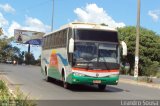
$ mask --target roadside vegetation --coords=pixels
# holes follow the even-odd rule
[[[142,76],[146,76],[141,78],[148,82],[152,82],[151,78],[154,77],[159,77],[160,75],[160,54],[159,56],[160,50],[160,35],[159,35],[152,31],[144,28],[141,28],[140,31],[140,40],[139,57],[139,75]],[[125,41],[127,44],[128,50],[128,54],[126,58],[122,57],[121,60],[122,60],[122,64],[121,73],[126,74],[132,75],[134,74],[134,70],[135,54],[135,49],[136,31],[136,27],[131,26],[127,26],[127,27],[117,29],[120,36],[119,35],[121,42],[122,40]],[[126,70],[125,65],[126,63],[129,64],[130,68]]]
[[[11,94],[8,89],[5,83],[1,80],[0,81],[0,106],[35,106],[37,105],[33,102],[35,101],[28,100],[28,98],[26,95],[25,97],[23,93],[19,91],[19,90],[18,88],[15,94],[16,95]]]
[[[8,38],[10,39],[5,38],[1,38],[3,39],[0,39],[0,63],[11,63],[9,64],[13,63],[14,59],[17,63],[18,64],[25,64],[36,65],[40,65],[40,57],[36,60],[33,54],[34,53],[29,53],[25,51],[21,51],[20,48],[16,47],[17,46],[12,46],[10,42],[13,41],[14,38]]]

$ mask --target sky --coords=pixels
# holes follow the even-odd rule
[[[53,28],[54,30],[70,22],[76,21],[85,22],[104,23],[113,28],[119,27],[132,26],[136,26],[137,8],[137,0],[54,0],[54,5]],[[14,29],[22,29],[36,31],[43,32],[47,33],[51,31],[53,0],[0,0],[0,25],[3,29],[4,33],[5,36],[10,37],[14,36]],[[143,27],[152,30],[158,34],[160,35],[160,0],[141,0],[141,14],[140,23],[141,27]],[[31,51],[35,56],[36,60],[38,58],[41,52],[41,47],[33,46],[31,46]],[[14,45],[19,47],[23,51],[27,51],[27,45],[12,43]]]

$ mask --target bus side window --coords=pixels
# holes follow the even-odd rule
[[[50,48],[53,48],[53,34],[51,34],[51,36],[50,41],[51,39],[50,44]]]
[[[44,49],[44,38],[42,38],[42,49]]]
[[[48,40],[49,38],[48,49],[52,48],[51,47],[51,35],[49,35]]]
[[[54,45],[56,49],[57,45],[57,33],[55,33],[54,37],[55,35],[54,39],[55,43],[54,44],[56,45]]]
[[[47,47],[47,37],[45,37],[44,49],[48,48]]]
[[[47,49],[49,49],[49,46],[50,41],[49,37],[51,36],[47,36]]]
[[[64,47],[66,47],[67,35],[67,29],[65,29],[63,33],[63,37]]]

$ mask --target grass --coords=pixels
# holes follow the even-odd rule
[[[12,96],[14,95],[10,93],[5,83],[5,81],[4,83],[1,79],[0,82],[0,106],[35,106],[37,105],[33,102],[35,101],[29,100],[27,99],[29,99],[27,95],[26,97],[22,92],[20,92],[19,88],[16,89],[15,96]]]

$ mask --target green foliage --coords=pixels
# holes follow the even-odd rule
[[[1,79],[0,82],[0,105],[5,106],[35,106],[37,105],[33,102],[35,101],[27,100],[29,99],[27,95],[26,97],[22,92],[21,93],[19,89],[16,90],[15,96],[14,96],[11,94],[10,93],[8,90],[7,86],[5,84]]]
[[[157,67],[159,66],[160,62],[160,54],[159,56],[160,50],[160,36],[158,35],[154,32],[150,30],[143,28],[141,28],[140,31],[140,40],[139,57],[139,73],[140,75],[144,75],[148,76],[155,75],[157,71]],[[130,69],[130,74],[133,73],[134,65],[135,51],[136,33],[136,27],[131,26],[127,26],[129,27],[119,28],[118,31],[120,40],[122,41],[122,40],[126,42],[127,44],[128,50],[128,54],[126,58],[124,59],[123,57],[122,59],[124,63],[127,62],[129,62],[131,68]]]
[[[7,106],[9,103],[12,97],[9,93],[8,90],[7,86],[5,84],[1,79],[0,82],[0,105],[2,105]]]
[[[35,65],[36,62],[35,61],[34,55],[31,53],[26,52],[25,55],[25,62],[26,64],[30,64]]]
[[[18,64],[22,64],[23,63],[35,65],[40,65],[40,59],[36,60],[35,59],[33,54],[31,52],[30,54],[27,52],[22,51],[22,52],[19,50],[21,49],[15,46],[13,47],[10,43],[11,40],[12,42],[13,38],[9,38],[11,39],[0,39],[0,62],[4,62],[8,60],[10,61],[14,61],[14,60],[18,62]],[[24,58],[26,59],[24,62]]]
[[[159,78],[160,78],[160,72],[157,72],[156,77]]]

